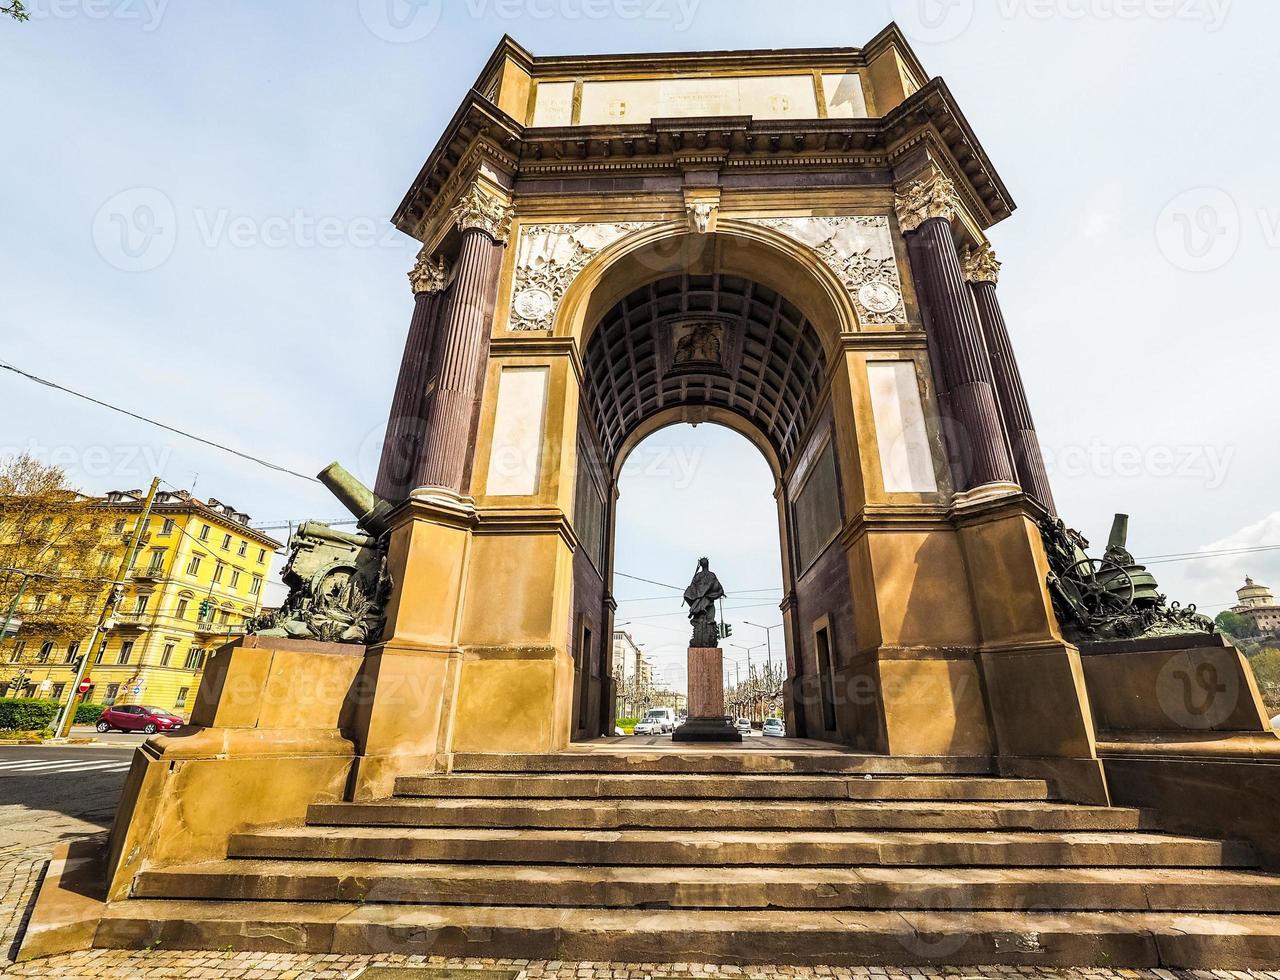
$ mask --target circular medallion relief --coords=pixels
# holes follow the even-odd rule
[[[518,317],[527,321],[541,321],[554,310],[554,302],[549,292],[539,287],[530,287],[517,294],[514,301],[514,309]]]
[[[901,300],[899,292],[891,285],[882,281],[872,281],[863,285],[858,292],[858,299],[862,306],[872,313],[884,314],[894,311],[898,306]]]

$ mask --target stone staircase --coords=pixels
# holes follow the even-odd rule
[[[1141,810],[1056,803],[1041,780],[991,778],[984,760],[893,759],[838,752],[573,752],[542,756],[458,756],[451,774],[400,778],[394,798],[367,803],[315,804],[305,826],[238,834],[223,861],[144,871],[135,879],[132,899],[109,905],[97,933],[97,946],[367,952],[601,961],[877,965],[1077,965],[1235,969],[1280,967],[1280,878],[1262,874],[1248,845],[1161,833]]]

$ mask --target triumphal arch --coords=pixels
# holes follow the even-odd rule
[[[999,265],[984,232],[1014,209],[1013,201],[947,90],[886,33],[852,66],[846,51],[673,56],[659,73],[641,59],[535,59],[505,42],[430,157],[394,219],[424,245],[410,278],[415,306],[376,492],[398,506],[393,576],[402,584],[378,655],[380,674],[430,676],[435,695],[393,743],[428,760],[440,751],[551,750],[610,731],[609,663],[614,519],[619,469],[638,440],[672,423],[715,421],[739,430],[761,450],[774,473],[783,553],[791,731],[879,753],[1003,757],[1011,768],[1046,768],[1100,792],[1077,660],[1058,633],[1048,599],[1037,523],[1054,505],[996,292]]]
[[[761,963],[1093,964],[1227,968],[1280,965],[1280,885],[1257,869],[1275,865],[1279,750],[1246,660],[1193,611],[1168,602],[1129,551],[1122,515],[1101,558],[1058,518],[1016,360],[999,300],[1000,264],[986,234],[1014,211],[1014,201],[943,80],[929,77],[894,26],[859,48],[539,58],[504,38],[457,110],[393,218],[421,247],[409,278],[413,306],[375,487],[364,488],[337,466],[321,475],[359,518],[359,534],[307,526],[295,537],[288,604],[253,634],[210,657],[188,733],[152,738],[137,752],[106,855],[85,857],[107,901],[63,914],[59,894],[96,895],[68,865],[46,880],[24,956],[75,945],[382,951],[523,958]],[[669,425],[707,421],[736,429],[761,451],[774,474],[784,573],[788,740],[708,749],[614,740],[610,660],[618,473],[639,441]]]

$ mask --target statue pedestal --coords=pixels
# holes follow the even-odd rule
[[[723,652],[717,647],[690,647],[688,651],[688,720],[674,731],[672,737],[675,742],[694,741],[698,742],[711,741],[742,742],[742,735],[734,728],[732,719],[724,715],[723,666]]]

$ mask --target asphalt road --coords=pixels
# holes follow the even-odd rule
[[[46,856],[49,848],[61,841],[79,838],[109,829],[125,779],[133,745],[69,747],[63,746],[20,746],[0,745],[0,860],[17,858],[42,851]]]

